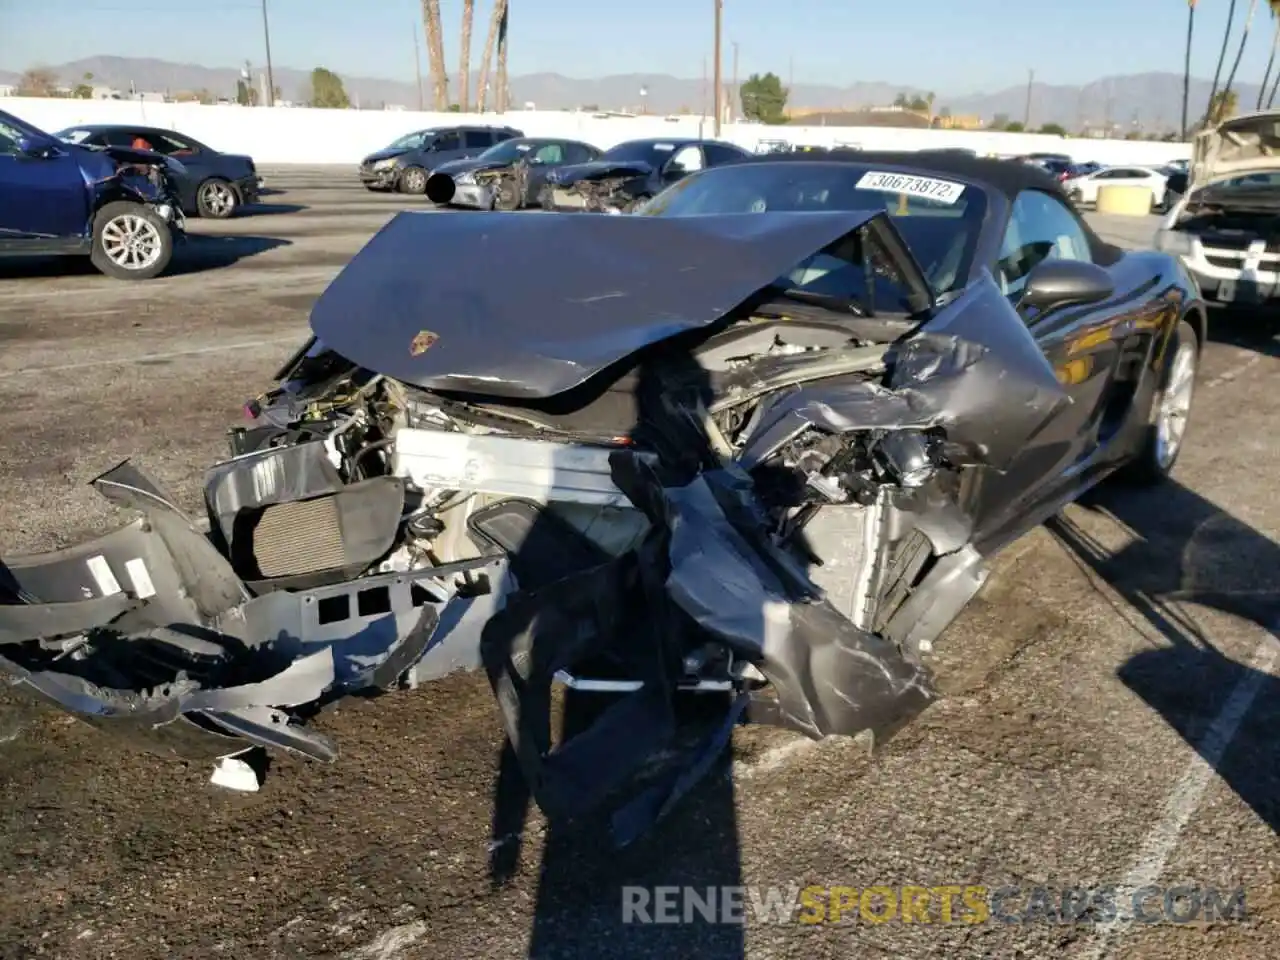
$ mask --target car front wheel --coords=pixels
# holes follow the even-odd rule
[[[1124,478],[1140,483],[1151,484],[1160,482],[1170,474],[1181,452],[1193,399],[1201,346],[1195,331],[1187,321],[1180,321],[1169,346],[1161,378],[1154,395],[1142,441],[1134,459],[1123,470]]]
[[[215,219],[226,219],[232,217],[239,207],[239,198],[235,190],[228,182],[217,179],[210,179],[201,184],[197,191],[197,211],[202,218]]]
[[[142,204],[126,201],[118,201],[105,205],[95,216],[92,235],[91,261],[101,273],[117,279],[144,280],[156,277],[167,268],[173,255],[174,238],[169,225],[154,211]]]
[[[426,172],[422,167],[407,167],[399,176],[397,184],[399,192],[416,195],[425,193],[428,177]]]

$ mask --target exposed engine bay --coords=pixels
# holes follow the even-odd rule
[[[538,288],[558,308],[504,354],[466,313],[475,308],[497,326],[531,294],[514,280],[481,305],[460,300],[454,291],[477,289],[472,276],[422,272],[421,230],[473,230],[476,219],[398,215],[327,289],[312,316],[313,337],[279,369],[276,386],[246,405],[249,424],[231,431],[231,456],[206,475],[207,533],[183,514],[153,480],[127,462],[94,481],[103,496],[144,516],[111,535],[55,554],[6,558],[0,590],[0,676],[97,723],[123,725],[173,750],[198,740],[216,756],[258,743],[332,761],[337,750],[306,721],[339,697],[416,685],[460,670],[485,669],[530,788],[549,817],[572,818],[611,801],[619,842],[635,838],[697,780],[743,718],[786,726],[810,736],[894,733],[937,696],[921,656],[986,578],[964,490],[974,469],[1001,469],[1065,400],[1053,373],[993,283],[982,316],[936,310],[916,264],[883,212],[780,215],[773,221],[726,218],[518,218],[501,236],[515,250],[582,251],[652,247],[644,296],[605,298],[635,266],[624,260],[560,280],[577,298]],[[819,250],[837,251],[867,284],[859,300],[808,292],[786,281]],[[554,684],[615,698],[585,733],[553,745],[549,724]],[[718,719],[683,748],[680,698],[697,694],[724,698]],[[690,248],[705,266],[685,291],[679,265]],[[382,324],[375,334],[354,311]]]
[[[644,199],[640,190],[647,181],[647,173],[639,172],[632,165],[597,172],[566,185],[550,184],[547,188],[550,199],[547,209],[581,209],[591,212],[616,213],[631,213]]]

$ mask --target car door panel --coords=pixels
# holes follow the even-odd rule
[[[1037,505],[1053,501],[1063,489],[1083,480],[1081,472],[1089,469],[1111,401],[1135,312],[1135,303],[1145,303],[1125,260],[1110,266],[1103,264],[1116,282],[1116,293],[1103,302],[1087,305],[1073,304],[1037,311],[1018,302],[1021,290],[1035,266],[1049,258],[1093,260],[1088,237],[1074,212],[1051,193],[1025,190],[1014,203],[995,272],[1070,401],[1045,426],[1036,443],[1024,453],[1016,467],[1003,474],[985,474],[972,492],[975,512],[988,526],[1006,528],[1022,517],[1034,517]]]
[[[10,243],[53,245],[78,242],[86,233],[88,217],[87,190],[81,170],[69,147],[47,157],[30,157],[19,154],[16,146],[23,132],[0,130],[0,223],[0,239]]]

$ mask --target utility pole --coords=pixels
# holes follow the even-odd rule
[[[707,89],[708,80],[707,61],[704,55],[702,60],[700,102],[700,112],[699,137],[702,136],[703,123],[707,116]]]
[[[722,0],[714,0],[714,58],[713,67],[714,111],[713,134],[717,139],[721,134],[722,109],[721,105],[722,87],[721,43],[722,25]]]
[[[274,106],[274,94],[275,90],[273,76],[267,7],[267,0],[262,0],[261,4],[264,34],[266,60],[268,95],[266,102],[268,106]]]
[[[417,24],[415,23],[412,30],[414,43],[415,70],[417,89],[417,107],[419,112],[425,112],[425,101],[420,58],[420,52],[417,28]]]
[[[738,66],[739,46],[738,41],[732,41],[733,55],[732,90],[729,105],[730,119],[737,123],[740,101],[740,95]]]
[[[1030,131],[1031,108],[1032,103],[1034,76],[1034,70],[1030,70],[1027,88],[1023,124],[1024,130]]]
[[[789,121],[791,117],[791,92],[793,88],[794,55],[789,55],[788,63],[787,98],[787,105],[785,114]]]

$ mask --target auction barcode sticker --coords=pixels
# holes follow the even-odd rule
[[[863,175],[856,185],[858,189],[871,190],[904,194],[947,204],[954,204],[960,197],[965,189],[963,184],[933,178],[886,172],[871,171]]]

